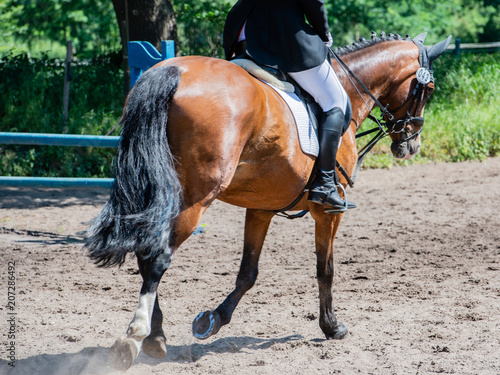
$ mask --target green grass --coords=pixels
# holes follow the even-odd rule
[[[363,165],[368,168],[385,167],[389,168],[395,165],[406,165],[414,163],[440,162],[457,162],[467,160],[482,160],[488,157],[500,155],[500,54],[463,54],[461,60],[450,54],[440,57],[434,64],[434,74],[436,82],[436,89],[425,109],[425,125],[421,136],[422,144],[420,153],[413,159],[409,161],[399,161],[393,158],[390,153],[390,141],[385,139],[375,147],[371,155],[367,156]],[[366,120],[362,127],[367,127]]]

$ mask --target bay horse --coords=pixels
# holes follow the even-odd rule
[[[114,167],[115,179],[108,202],[89,228],[85,244],[91,258],[101,266],[122,265],[128,253],[135,253],[143,281],[138,307],[126,332],[111,348],[110,355],[116,368],[129,369],[141,349],[152,358],[163,358],[166,354],[166,341],[162,326],[163,317],[158,300],[157,287],[179,246],[193,233],[205,211],[215,199],[246,208],[243,254],[235,288],[215,310],[201,313],[193,320],[193,334],[201,340],[215,334],[228,323],[240,299],[254,284],[257,278],[259,257],[274,211],[288,206],[303,192],[313,170],[315,159],[301,151],[293,116],[283,99],[269,86],[254,78],[236,64],[220,59],[197,56],[187,56],[165,60],[144,73],[128,96],[122,119],[123,128]],[[357,161],[355,134],[377,101],[385,107],[384,116],[393,129],[389,133],[395,145],[392,150],[396,158],[410,158],[419,151],[423,108],[435,86],[432,80],[421,85],[417,73],[425,60],[427,67],[446,49],[451,37],[429,48],[423,47],[424,33],[413,39],[384,34],[337,51],[342,58],[331,62],[352,101],[353,112],[350,127],[344,135],[337,159],[351,176]],[[335,316],[332,301],[332,285],[334,272],[333,242],[343,214],[326,214],[323,206],[310,202],[304,197],[291,210],[309,210],[315,221],[315,239],[320,306],[319,325],[327,339],[342,339],[348,330]],[[343,60],[357,80],[351,82],[352,77],[338,64]],[[367,91],[360,90],[358,82],[363,82]],[[346,185],[346,179],[340,174],[341,184]]]

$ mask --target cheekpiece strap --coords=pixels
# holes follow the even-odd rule
[[[418,47],[419,51],[419,59],[420,67],[417,73],[417,78],[419,82],[425,85],[432,81],[433,81],[433,76],[432,71],[430,68],[430,64],[426,49],[422,42],[413,40],[413,43]]]

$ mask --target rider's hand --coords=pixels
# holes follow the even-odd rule
[[[325,45],[329,48],[331,48],[333,44],[333,39],[331,34],[329,31],[328,36],[328,41],[325,42]]]

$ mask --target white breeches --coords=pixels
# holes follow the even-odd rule
[[[246,29],[246,20],[240,32],[237,42],[239,42],[245,40],[246,40],[245,27]]]
[[[320,106],[324,113],[335,107],[340,107],[345,113],[347,104],[347,95],[335,72],[328,61],[326,59],[321,65],[301,72],[289,72],[289,74],[301,87],[311,95]]]

